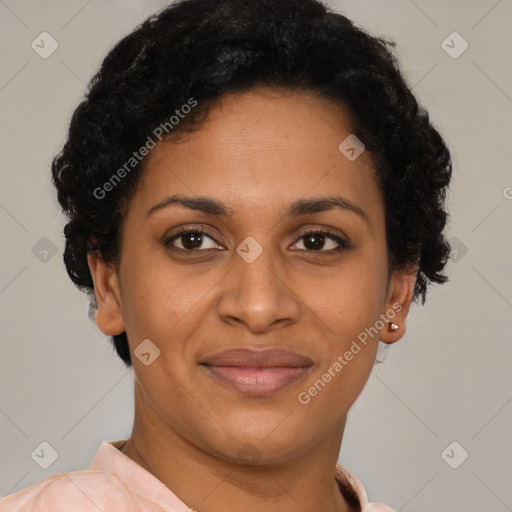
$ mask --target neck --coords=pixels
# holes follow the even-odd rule
[[[229,460],[196,445],[164,422],[146,405],[137,400],[138,393],[136,388],[136,410],[134,426],[131,437],[121,449],[123,453],[157,478],[188,506],[200,512],[212,512],[220,510],[224,512],[258,512],[263,509],[267,512],[302,512],[306,510],[320,510],[324,512],[356,512],[361,509],[349,505],[335,479],[335,466],[340,447],[345,422],[334,432],[319,444],[300,454],[293,460],[265,464],[261,461],[249,462]]]

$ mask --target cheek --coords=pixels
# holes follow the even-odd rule
[[[210,279],[203,275],[185,276],[182,269],[175,267],[172,272],[155,264],[149,268],[144,268],[130,274],[126,283],[126,293],[123,299],[123,316],[131,350],[133,352],[143,340],[149,339],[160,351],[157,359],[159,378],[173,382],[177,379],[186,383],[193,372],[198,345],[204,337],[197,336],[197,332],[210,333],[215,332],[215,326],[206,325],[214,318],[207,314],[214,306],[209,293],[219,278]]]
[[[316,312],[316,322],[322,333],[322,342],[324,346],[322,361],[314,377],[308,381],[306,393],[313,398],[318,393],[318,404],[328,408],[334,401],[341,406],[348,408],[358,396],[367,381],[375,360],[381,324],[377,324],[382,305],[383,285],[381,277],[374,268],[361,267],[355,272],[356,264],[353,269],[349,269],[340,276],[339,282],[332,282],[318,290],[310,290],[308,297],[310,307]]]
[[[348,412],[360,394],[366,383],[370,374],[374,358],[374,352],[373,347],[367,346],[358,353],[352,356],[350,361],[343,357],[346,351],[341,349],[335,352],[336,357],[332,357],[300,390],[295,398],[303,425],[315,425],[315,429],[322,431],[325,436],[339,427],[340,421],[345,419]],[[350,343],[343,348],[350,348]],[[339,355],[342,359],[338,360]]]
[[[192,310],[194,305],[200,298],[201,290],[191,284],[189,279],[180,274],[180,268],[172,268],[161,258],[155,258],[149,263],[144,263],[133,258],[126,259],[124,270],[124,286],[122,290],[122,296],[123,314],[127,328],[147,337],[151,334],[156,337],[162,337],[175,325]]]
[[[343,358],[344,362],[339,362],[342,366],[339,377],[335,377],[334,380],[339,379],[337,387],[332,388],[337,397],[343,396],[342,401],[346,410],[350,409],[364,387],[369,377],[374,362],[375,356],[374,346],[361,346],[361,351],[348,361],[345,354]]]
[[[370,265],[364,265],[361,257],[361,262],[357,262],[340,269],[337,275],[333,274],[329,279],[316,283],[312,281],[308,283],[308,290],[303,293],[307,300],[307,304],[320,318],[326,331],[336,344],[336,340],[347,340],[355,337],[366,328],[374,324],[382,308],[382,300],[385,294],[385,281],[378,268]]]

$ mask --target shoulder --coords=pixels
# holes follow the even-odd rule
[[[30,486],[15,493],[6,496],[0,500],[0,512],[68,512],[72,510],[76,512],[98,512],[98,510],[118,509],[130,510],[129,497],[118,480],[97,471],[87,470],[73,471],[51,475]]]

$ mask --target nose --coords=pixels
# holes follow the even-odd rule
[[[249,263],[237,254],[233,256],[233,267],[222,282],[221,295],[218,305],[218,314],[222,321],[233,325],[242,324],[253,333],[262,333],[278,327],[297,322],[301,311],[300,300],[293,291],[293,285],[289,277],[270,250],[264,250],[257,259]]]

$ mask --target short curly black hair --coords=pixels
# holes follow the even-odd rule
[[[419,264],[412,301],[421,296],[424,305],[428,282],[443,283],[449,279],[441,273],[449,257],[451,247],[442,232],[449,216],[444,205],[452,170],[450,153],[442,137],[432,124],[425,109],[419,105],[401,73],[392,41],[374,36],[317,0],[178,0],[147,19],[112,48],[91,80],[84,98],[72,115],[66,143],[52,162],[52,181],[57,190],[59,202],[69,221],[64,228],[66,242],[63,262],[72,281],[90,297],[92,310],[96,309],[93,280],[87,262],[88,252],[98,252],[106,262],[116,262],[121,245],[120,230],[127,206],[135,190],[145,161],[142,148],[164,129],[171,137],[199,129],[216,100],[225,95],[259,86],[317,93],[343,104],[352,116],[354,133],[364,144],[375,162],[377,178],[384,197],[387,247],[390,269],[403,269],[410,264]],[[132,365],[126,332],[112,337],[115,349],[128,368]],[[169,122],[172,116],[180,118],[178,122]]]

